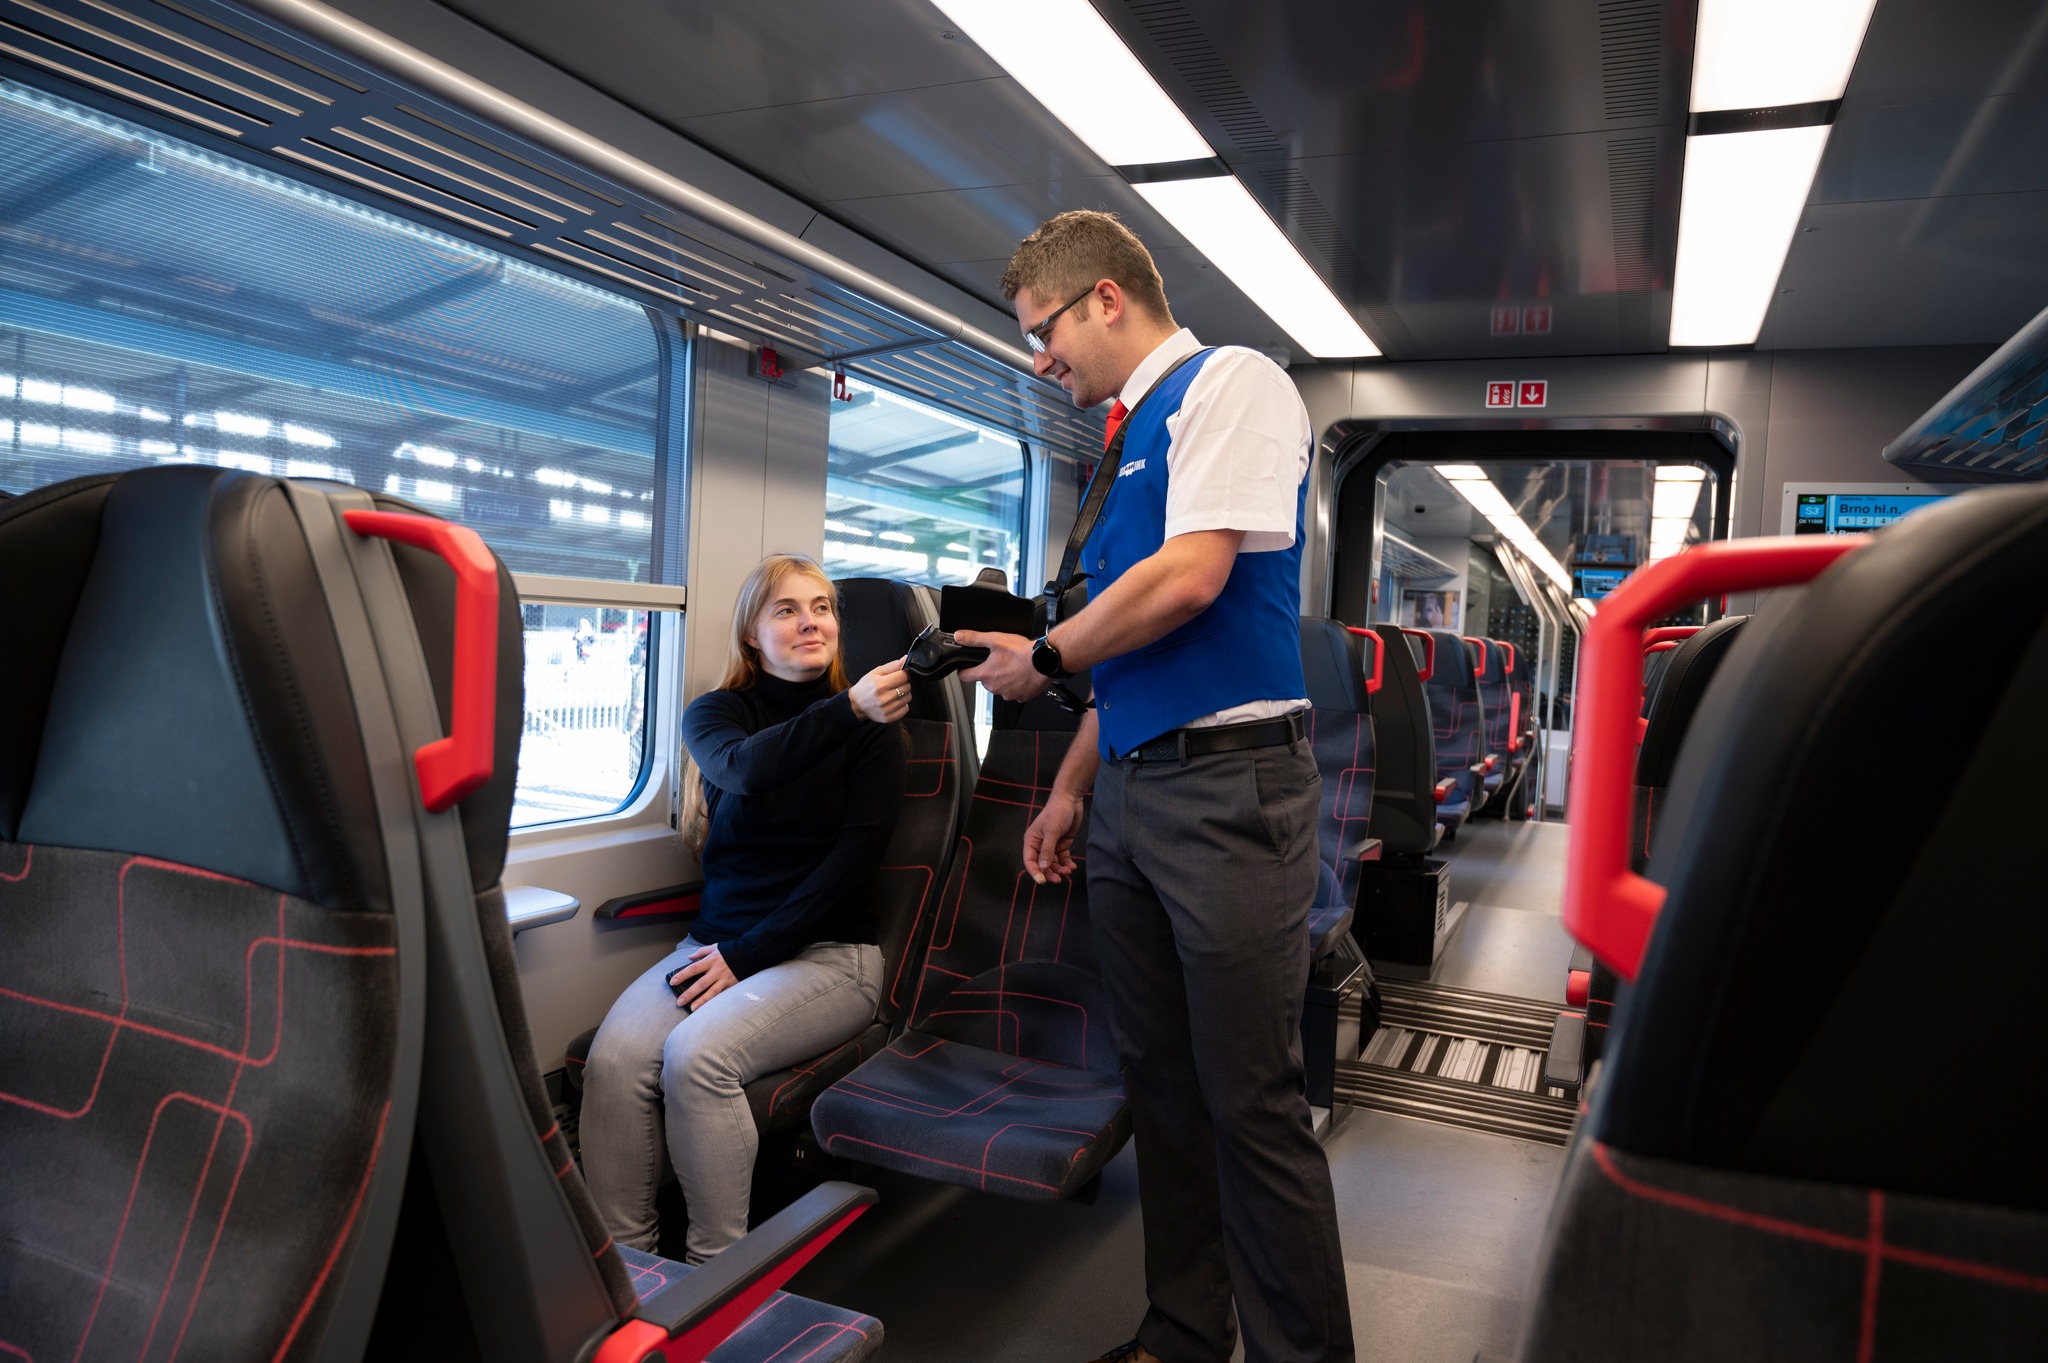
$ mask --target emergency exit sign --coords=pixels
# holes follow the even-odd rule
[[[1519,381],[1488,381],[1485,392],[1485,407],[1490,410],[1522,408],[1541,408],[1547,406],[1547,380],[1523,380]]]

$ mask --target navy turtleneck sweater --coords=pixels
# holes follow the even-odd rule
[[[905,784],[905,754],[900,728],[861,720],[845,692],[834,694],[824,678],[797,684],[763,673],[751,689],[709,691],[688,705],[683,720],[684,741],[706,780],[710,823],[702,863],[705,886],[691,936],[700,943],[718,945],[726,965],[741,979],[787,959],[817,941],[875,943],[878,937],[868,891],[896,824]]]

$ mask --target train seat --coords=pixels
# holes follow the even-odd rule
[[[1323,781],[1319,828],[1320,862],[1317,899],[1309,920],[1312,960],[1328,955],[1350,931],[1362,880],[1362,864],[1382,855],[1379,840],[1369,835],[1375,770],[1374,727],[1369,698],[1384,672],[1367,660],[1378,656],[1379,639],[1323,617],[1300,618],[1302,656],[1311,708],[1309,719],[1310,740]]]
[[[826,1153],[971,1188],[1037,1201],[1089,1195],[1094,1177],[1130,1136],[1130,1119],[1116,1042],[1095,965],[1085,890],[1085,853],[1075,874],[1057,884],[1035,885],[1022,869],[1022,836],[1047,795],[1070,739],[1052,729],[998,729],[992,735],[934,928],[911,977],[908,1025],[886,1048],[817,1098],[811,1122]],[[1078,854],[1086,847],[1086,821],[1074,840]]]
[[[963,763],[977,759],[970,714],[956,678],[913,678],[911,712],[902,722],[908,763],[904,799],[896,828],[871,891],[884,962],[884,992],[875,1021],[862,1034],[823,1057],[755,1079],[744,1088],[758,1128],[766,1133],[803,1125],[817,1096],[882,1048],[904,1013],[916,943],[928,934],[965,813]],[[927,590],[885,579],[843,579],[837,582],[841,595],[845,664],[850,680],[905,653],[921,628],[938,618]]]
[[[0,1335],[22,1356],[182,1353],[192,1357],[360,1358],[461,1338],[470,1356],[565,1363],[617,1342],[691,1337],[731,1361],[771,1358],[789,1344],[759,1312],[738,1337],[720,1309],[772,1291],[794,1258],[874,1196],[836,1184],[740,1248],[720,1272],[642,1301],[569,1162],[532,1058],[500,887],[522,720],[520,609],[508,575],[476,538],[385,498],[205,467],[168,467],[54,485],[0,509],[0,580],[18,643],[0,680],[11,720],[0,743],[0,971],[9,1012],[0,1123],[7,1232],[0,1244]],[[342,524],[342,512],[404,512],[379,529],[440,536],[463,570],[462,662],[454,661],[456,579],[434,552],[362,538]],[[433,753],[485,767],[449,779]]]
[[[1984,802],[2015,764],[2048,761],[2038,699],[2048,688],[2048,600],[2013,588],[2048,575],[2048,485],[1961,493],[1884,529],[1800,590],[1774,592],[1730,647],[1677,758],[1647,872],[1669,890],[1619,1018],[1548,1227],[1522,1358],[1596,1363],[1599,1359],[2036,1357],[2048,1330],[2048,1175],[2038,1138],[2040,982],[2048,973],[2048,920],[2040,912],[2041,859],[2034,811]],[[1974,639],[1970,667],[1941,670],[1942,700],[1900,725],[1899,678],[1924,676],[1958,636]],[[1931,963],[1970,951],[1967,1007],[1925,1006]],[[1912,790],[1911,817],[1872,817],[1867,802],[1842,802],[1841,790]],[[1606,900],[1574,891],[1566,912],[1595,938]]]
[[[1483,717],[1480,739],[1483,770],[1480,777],[1489,802],[1504,788],[1512,771],[1511,712],[1510,692],[1499,646],[1487,639],[1466,637],[1463,641],[1472,659],[1476,688]]]
[[[803,1127],[816,1096],[883,1047],[903,1012],[905,964],[913,957],[912,941],[929,927],[964,812],[960,707],[950,679],[913,679],[910,713],[902,722],[907,762],[905,795],[898,822],[870,892],[883,954],[885,987],[877,1018],[860,1034],[822,1056],[757,1077],[743,1087],[757,1130],[764,1134]],[[918,632],[936,619],[935,608],[920,588],[884,578],[839,579],[845,668],[851,680],[905,653]],[[566,1047],[564,1092],[573,1110],[580,1108],[583,1075],[598,1028],[592,1026]],[[971,728],[964,744],[973,755]]]
[[[1441,833],[1433,790],[1436,766],[1432,725],[1421,672],[1407,633],[1396,626],[1382,625],[1367,631],[1352,629],[1357,633],[1371,633],[1379,643],[1382,683],[1371,699],[1375,749],[1375,782],[1367,833],[1381,842],[1383,855],[1390,857],[1422,856],[1434,850]]]
[[[1471,659],[1462,638],[1449,630],[1426,631],[1430,644],[1426,689],[1432,720],[1438,787],[1442,793],[1438,805],[1438,820],[1444,824],[1446,838],[1454,837],[1459,826],[1470,816],[1483,798],[1484,733],[1485,721]]]

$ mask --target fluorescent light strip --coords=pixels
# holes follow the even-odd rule
[[[1477,466],[1443,465],[1435,468],[1513,547],[1560,587],[1570,591],[1572,578],[1488,477]]]
[[[1215,155],[1206,141],[1087,0],[1046,0],[1027,6],[1008,0],[935,0],[941,12],[1099,156],[1112,166],[1204,159]]]
[[[1695,137],[1687,139],[1670,338],[1672,346],[1733,346],[1753,343],[1758,336],[1830,130],[1821,126]]]
[[[1238,179],[1227,176],[1136,184],[1134,188],[1304,350],[1320,359],[1379,356],[1380,350]]]
[[[1211,147],[1088,0],[1048,0],[1026,7],[1009,0],[935,0],[940,11],[1110,166],[1129,167],[1214,159]],[[1306,352],[1318,358],[1372,357],[1382,353],[1348,310],[1234,175],[1134,183],[1135,189]]]
[[[1669,343],[1673,346],[1730,346],[1752,344],[1759,335],[1827,139],[1827,124],[1688,137]],[[1703,0],[1698,16],[1691,112],[1783,110],[1790,106],[1829,104],[1843,98],[1875,0]]]
[[[1704,0],[1699,9],[1690,110],[1742,110],[1829,101],[1843,97],[1875,0]]]

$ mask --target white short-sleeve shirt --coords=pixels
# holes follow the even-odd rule
[[[1166,420],[1169,438],[1165,538],[1206,530],[1244,531],[1240,554],[1284,550],[1293,546],[1300,485],[1310,469],[1313,430],[1298,392],[1279,365],[1253,350],[1233,346],[1218,348],[1190,382],[1178,411]],[[1146,357],[1133,372],[1118,397],[1129,410],[1173,364],[1202,348],[1192,332],[1183,327]],[[1203,727],[1272,717],[1308,707],[1305,698],[1251,702],[1191,721],[1187,727]]]

